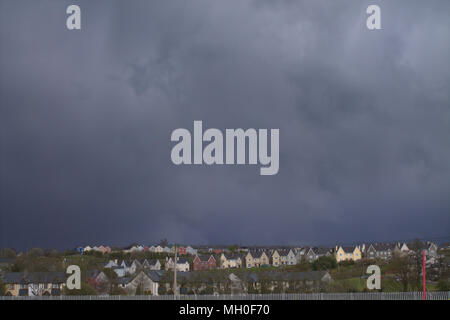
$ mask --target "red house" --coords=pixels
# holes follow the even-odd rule
[[[193,262],[193,267],[194,271],[208,270],[215,269],[216,267],[216,260],[213,255],[207,256],[202,256],[196,255]]]
[[[88,276],[88,278],[87,283],[93,287],[96,291],[102,292],[107,289],[108,278],[104,272],[103,271],[93,270],[89,270],[88,272],[87,270]]]
[[[178,254],[181,255],[186,255],[186,248],[181,246],[178,248]]]

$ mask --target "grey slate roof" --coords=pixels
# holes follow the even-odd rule
[[[265,251],[267,250],[259,249],[254,249],[249,251],[252,257],[255,258],[261,258],[262,254],[265,253],[269,257],[272,255]]]
[[[177,257],[178,259],[177,263],[179,264],[183,264],[187,262],[189,262],[188,258],[181,257]]]
[[[318,247],[313,250],[317,253],[316,254],[320,255],[324,255],[328,253],[331,253],[331,249],[326,247]]]
[[[132,279],[129,277],[121,277],[123,278],[118,278],[115,280],[117,284],[125,285],[129,283]]]
[[[353,251],[354,251],[356,247],[354,246],[341,246],[345,253],[353,253]]]
[[[377,251],[381,252],[382,251],[387,251],[391,250],[392,251],[396,248],[396,244],[390,243],[374,243],[376,244],[371,244],[373,248]],[[370,249],[370,244],[369,247]]]
[[[149,259],[147,260],[149,264],[149,265],[153,266],[157,264],[158,260],[156,259]]]
[[[66,274],[63,272],[8,272],[3,274],[3,282],[9,284],[27,284],[48,283],[64,283],[66,280]]]
[[[235,260],[240,258],[241,257],[237,254],[225,253],[223,253],[226,259],[229,260]]]
[[[200,260],[200,261],[204,262],[208,262],[211,257],[212,256],[214,259],[215,261],[216,259],[213,255],[197,255],[197,256]]]
[[[165,271],[163,270],[151,270],[147,272],[147,274],[150,278],[152,281],[157,282],[161,281],[161,280],[165,274]]]

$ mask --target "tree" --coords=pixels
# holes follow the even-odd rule
[[[111,293],[109,294],[114,295],[125,295],[127,294],[125,290],[125,289],[122,288],[116,285],[114,286],[112,286]]]
[[[165,295],[167,294],[167,290],[165,284],[160,284],[160,286],[158,288],[158,295]]]
[[[2,280],[0,278],[0,296],[4,296],[6,293],[6,288]]]
[[[136,295],[141,295],[145,294],[143,292],[143,284],[141,283],[140,282],[136,288],[135,296]]]
[[[35,258],[40,257],[44,255],[44,251],[40,248],[34,248],[30,249],[27,253],[27,256],[33,258]]]
[[[320,257],[312,263],[312,267],[314,271],[323,270],[329,270],[337,268],[337,263],[335,258],[330,256],[322,256]]]
[[[50,249],[52,250],[47,250],[45,253],[45,254],[47,257],[58,258],[60,256],[58,251],[55,249]]]
[[[413,270],[411,266],[411,264],[410,257],[406,256],[405,257],[397,256],[393,256],[388,266],[387,265],[387,270],[391,272],[399,278],[401,282],[403,287],[403,291],[408,291],[408,286]]]
[[[117,274],[113,269],[109,268],[103,268],[102,270],[108,278],[110,280],[114,280],[118,278],[118,275]]]
[[[419,239],[415,239],[411,245],[409,247],[411,251],[411,260],[412,266],[414,270],[416,288],[421,291],[422,285],[422,279],[421,275],[422,275],[423,253],[425,246]]]
[[[17,256],[15,251],[13,249],[7,248],[5,248],[1,250],[1,252],[0,256],[6,258],[14,259]]]

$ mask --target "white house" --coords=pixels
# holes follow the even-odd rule
[[[198,254],[197,250],[190,246],[187,246],[186,249],[186,253],[192,255],[196,255]]]
[[[120,286],[129,294],[134,295],[138,294],[149,293],[152,295],[158,295],[159,283],[158,283],[161,277],[156,271],[150,271],[148,272],[140,271],[134,278],[130,279],[125,279],[121,282]],[[143,290],[140,292],[136,292],[136,290]]]
[[[300,248],[295,249],[294,255],[295,253],[296,264],[300,264],[306,252],[306,249],[304,248],[302,248],[298,247]]]
[[[109,260],[109,262],[103,267],[108,268],[118,267],[118,261],[116,260]]]
[[[241,268],[242,266],[242,260],[240,256],[226,253],[222,253],[220,257],[220,268],[224,269],[233,268]]]
[[[190,270],[190,266],[188,261],[186,258],[178,257],[177,260],[178,260],[176,266],[177,271],[184,272],[186,272]],[[171,256],[171,258],[166,258],[166,262],[165,266],[166,270],[173,270],[174,266],[174,261]]]
[[[150,270],[161,270],[161,264],[159,260],[157,259],[153,259],[151,260],[147,260],[148,264]]]
[[[409,249],[406,243],[404,243],[400,245],[399,244],[400,250],[402,253],[406,253],[409,252]]]
[[[291,248],[287,250],[282,250],[280,253],[281,261],[283,265],[293,265],[297,264],[297,261],[296,256]]]

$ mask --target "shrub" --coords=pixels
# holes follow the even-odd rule
[[[95,289],[93,287],[86,283],[82,283],[80,289],[74,289],[70,290],[66,287],[64,287],[63,294],[66,295],[78,296],[89,295],[97,295],[97,293]]]
[[[333,257],[321,256],[323,257],[320,257],[312,263],[312,266],[313,270],[317,271],[320,270],[329,270],[337,268],[337,263],[335,258]]]

